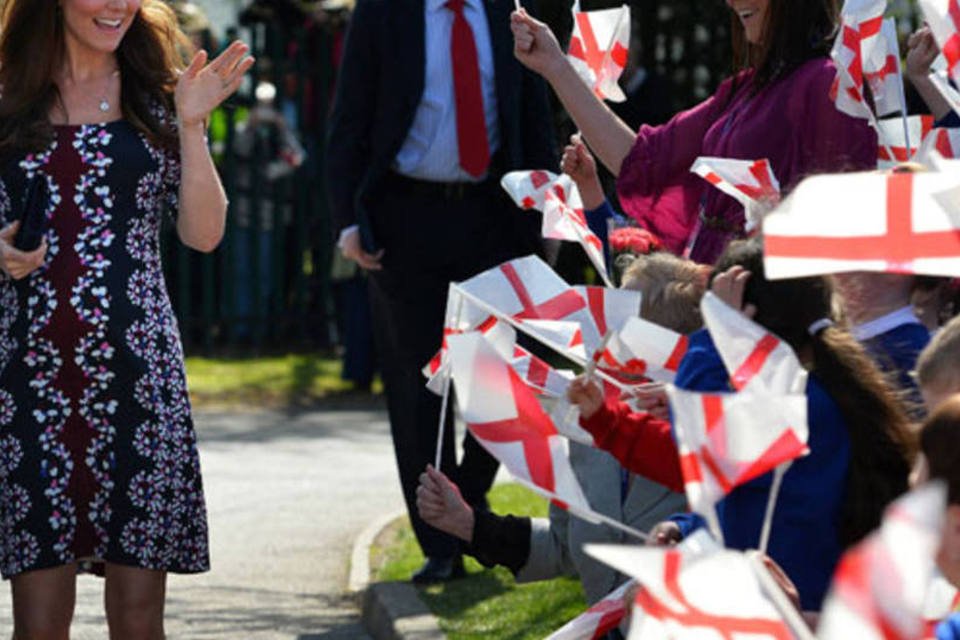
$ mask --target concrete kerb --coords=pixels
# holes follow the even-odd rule
[[[355,541],[352,553],[348,587],[348,592],[361,599],[362,624],[375,640],[444,640],[445,636],[440,629],[436,618],[421,600],[416,588],[408,583],[395,582],[370,584],[370,548],[380,532],[395,520],[406,515],[406,509],[378,518],[365,528]]]

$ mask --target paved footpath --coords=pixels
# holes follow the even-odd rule
[[[378,515],[403,508],[385,413],[378,410],[358,411],[316,411],[293,413],[199,413],[196,417],[210,521],[213,571],[200,576],[171,576],[168,587],[167,630],[169,640],[349,640],[365,638],[355,601],[344,595],[350,552],[354,537]],[[102,581],[87,575],[79,579],[77,612],[73,640],[104,640],[107,636],[102,611]],[[0,593],[0,638],[9,637],[11,616],[8,585]]]

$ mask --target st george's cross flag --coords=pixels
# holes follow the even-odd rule
[[[562,353],[573,356],[582,361],[588,357],[584,344],[581,322],[556,320],[526,319],[520,321],[523,326],[530,329],[532,333],[548,344],[561,347]]]
[[[516,332],[508,323],[471,303],[452,287],[448,290],[448,296],[444,329],[439,350],[421,370],[427,380],[426,388],[437,395],[443,395],[449,373],[449,365],[447,357],[447,336],[470,331],[478,331],[486,336],[502,355],[509,356],[516,340]]]
[[[807,372],[789,345],[739,311],[733,308],[711,292],[707,292],[701,301],[701,314],[730,377],[730,386],[737,391],[748,391],[780,395],[806,393]]]
[[[908,148],[905,134],[903,118],[898,117],[879,120],[877,129],[878,139],[878,169],[889,169],[900,163],[911,161],[918,155],[923,144],[928,144],[929,135],[933,130],[934,119],[929,115],[917,115],[908,117],[906,122],[910,138],[910,144]]]
[[[641,292],[627,289],[613,289],[606,287],[578,285],[574,285],[574,289],[582,296],[587,303],[588,310],[600,335],[604,336],[610,331],[616,331],[623,327],[630,318],[639,316],[641,310],[642,296]]]
[[[875,115],[865,99],[864,87],[863,42],[877,37],[882,29],[883,15],[886,8],[886,0],[846,0],[841,11],[840,32],[831,51],[831,56],[837,68],[837,75],[830,90],[830,96],[839,110],[853,117],[868,119],[871,123],[875,122]]]
[[[521,379],[539,395],[551,398],[563,398],[570,383],[575,377],[573,371],[556,369],[540,358],[521,346],[515,346],[513,356],[510,363]]]
[[[780,186],[768,159],[742,160],[702,156],[696,159],[690,170],[695,173],[720,190],[738,200],[744,207],[746,218],[745,230],[750,234],[759,224],[757,205],[764,203],[774,204],[780,201]]]
[[[747,556],[740,552],[721,549],[714,543],[704,550],[690,552],[687,540],[676,547],[634,547],[606,545],[586,545],[588,553],[634,578],[640,585],[636,595],[628,638],[632,640],[686,640],[692,638],[714,639],[718,640],[736,638],[791,640],[795,637],[774,604],[766,595]],[[693,537],[705,536],[701,531]]]
[[[541,232],[544,238],[576,242],[581,245],[593,265],[604,280],[609,280],[602,241],[588,226],[579,192],[572,178],[565,174],[558,175],[545,171],[519,171],[506,174],[501,180],[501,185],[518,207],[541,211],[543,215]]]
[[[584,346],[587,353],[591,353],[600,345],[602,338],[594,322],[586,300],[560,277],[539,257],[533,255],[505,262],[453,286],[474,304],[489,312],[517,323],[517,328],[523,330],[536,339],[568,357],[578,364],[585,365],[585,359],[567,349],[567,345],[554,344],[547,336],[540,335],[523,320],[552,320],[576,322],[580,324]]]
[[[458,404],[467,428],[484,448],[507,468],[514,477],[563,505],[581,512],[590,512],[589,506],[569,462],[567,440],[559,434],[549,417],[543,410],[532,390],[522,381],[517,373],[480,333],[469,333],[449,336],[449,353]]]
[[[946,62],[949,75],[956,81],[960,79],[960,0],[919,0],[919,4],[925,20],[930,27],[936,41]]]
[[[883,19],[879,32],[863,39],[861,45],[864,83],[870,88],[876,114],[882,116],[904,111],[906,107],[903,100],[902,86],[903,80],[900,62],[900,55],[896,22],[894,18]],[[918,143],[911,138],[911,146]]]
[[[934,128],[925,137],[921,146],[917,153],[917,161],[926,165],[930,163],[930,157],[933,152],[938,153],[943,159],[960,159],[960,129],[946,128]]]
[[[672,382],[688,347],[689,341],[687,337],[657,324],[638,317],[632,317],[626,322],[621,330],[613,334],[605,349],[597,354],[597,366],[611,374],[629,377],[642,377],[661,382]]]
[[[770,280],[855,271],[866,271],[951,276],[960,276],[960,180],[954,171],[911,174],[862,173],[815,176],[802,181],[779,208],[765,218],[763,229],[765,274]]]
[[[719,394],[685,391],[669,385],[667,389],[678,447],[685,490],[691,510],[704,516],[719,535],[714,505],[737,487],[809,452],[807,441],[809,435],[806,397],[800,394],[780,395],[747,392]]]
[[[904,640],[920,638],[924,631],[924,602],[935,568],[935,556],[940,540],[946,494],[943,484],[932,484],[921,487],[898,499],[887,508],[880,529],[843,555],[837,568],[824,607],[818,629],[818,639],[823,640]]]
[[[572,65],[580,77],[594,92],[599,98],[617,102],[624,102],[626,98],[617,82],[628,62],[631,30],[632,26],[629,6],[625,5],[619,8],[590,11],[579,11],[579,7],[575,5],[573,13],[574,24],[567,55]]]
[[[628,590],[637,584],[631,580],[626,582],[581,614],[550,635],[546,640],[601,640],[608,633],[619,626],[626,616],[627,608],[624,599]]]

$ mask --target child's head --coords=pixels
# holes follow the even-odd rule
[[[622,277],[622,288],[642,292],[641,317],[655,323],[683,334],[688,334],[702,327],[702,321],[699,305],[705,290],[708,273],[706,267],[664,252],[656,252],[636,257],[626,269]]]
[[[943,480],[947,486],[948,500],[943,537],[937,560],[939,566],[945,578],[954,586],[960,587],[960,395],[954,394],[940,404],[927,420],[922,429],[920,438],[922,450],[926,460],[929,479]]]
[[[939,330],[918,357],[916,368],[917,379],[923,398],[928,410],[932,411],[945,399],[952,394],[960,392],[960,316],[957,316]]]

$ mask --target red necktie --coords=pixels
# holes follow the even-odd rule
[[[465,0],[448,0],[446,5],[454,14],[454,18],[451,37],[451,56],[453,63],[453,71],[459,158],[461,167],[472,176],[479,177],[485,173],[489,165],[490,157],[477,51],[473,32],[464,15]]]

